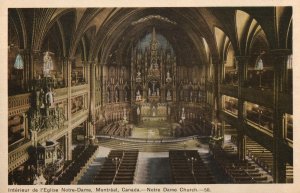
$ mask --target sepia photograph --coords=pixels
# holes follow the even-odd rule
[[[6,45],[3,51],[7,53],[6,75],[7,79],[7,122],[6,149],[7,153],[6,182],[1,182],[9,192],[213,192],[213,185],[238,184],[250,187],[258,184],[269,187],[273,184],[294,185],[293,116],[293,17],[294,6],[241,6],[121,7],[91,7],[59,6],[40,7],[28,6],[6,7]]]

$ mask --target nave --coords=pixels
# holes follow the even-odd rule
[[[114,139],[108,139],[100,143],[97,149],[91,157],[84,164],[77,167],[81,169],[75,171],[66,169],[53,183],[56,184],[200,184],[253,183],[272,183],[273,179],[269,170],[254,160],[250,156],[243,162],[238,161],[236,147],[232,141],[229,142],[222,147],[215,147],[210,150],[207,140],[199,139],[193,139],[180,142],[151,144],[146,148],[142,148],[145,144],[130,143]],[[81,154],[79,151],[85,152],[84,147],[79,144],[73,151],[77,154]],[[66,182],[64,176],[72,176]],[[73,165],[79,165],[75,160]],[[88,149],[92,147],[85,147]]]
[[[8,88],[7,139],[8,153],[8,185],[85,184],[269,184],[294,184],[295,166],[294,160],[293,83],[294,66],[293,55],[293,6],[270,6],[266,7],[152,7],[116,8],[112,7],[76,8],[8,8],[8,28],[7,62]]]

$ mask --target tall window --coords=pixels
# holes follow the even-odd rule
[[[43,63],[44,61],[43,68],[43,73],[44,77],[50,77],[51,75],[51,70],[53,70],[53,64],[52,57],[50,55],[50,51],[49,53],[48,51],[44,53]]]
[[[24,69],[24,63],[22,58],[20,54],[19,53],[16,57],[15,63],[14,66],[15,69],[20,70]]]
[[[285,137],[284,135],[285,139],[286,139],[290,142],[293,142],[293,115],[289,114],[286,113],[284,116],[284,125]]]
[[[288,91],[292,91],[293,83],[293,72],[292,74],[293,68],[293,64],[292,55],[289,55],[287,61],[287,67],[286,65],[287,71],[287,75],[286,73],[287,79],[287,83],[286,87],[287,86],[286,90]]]
[[[292,69],[292,64],[293,60],[292,55],[289,55],[287,61],[287,69],[290,70]]]
[[[226,58],[226,62],[224,64],[224,81],[222,81],[226,84],[237,85],[238,83],[238,77],[237,66],[237,62],[235,58],[235,54],[232,45],[230,45],[228,49],[227,57]]]

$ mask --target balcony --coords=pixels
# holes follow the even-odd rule
[[[272,109],[252,103],[248,102],[245,102],[246,116],[247,123],[252,126],[260,130],[269,135],[272,135],[273,133],[273,113]]]
[[[264,68],[263,70],[249,69],[248,68],[247,86],[247,87],[252,88],[260,89],[261,90],[265,90],[267,89],[272,90],[273,88],[274,76],[274,72],[272,68]]]

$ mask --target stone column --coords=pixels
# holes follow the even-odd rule
[[[97,63],[93,61],[90,61],[88,65],[89,65],[89,77],[90,95],[90,103],[89,120],[88,128],[89,130],[89,138],[91,142],[92,144],[95,138],[95,101],[95,95],[96,87],[95,89],[96,69],[96,65]]]
[[[72,106],[72,98],[71,87],[72,89],[71,80],[72,64],[72,60],[68,59],[65,60],[66,72],[66,77],[65,81],[67,81],[67,85],[66,83],[67,89],[67,93],[68,111],[67,119],[68,121],[68,132],[65,137],[66,137],[66,158],[67,160],[71,160],[72,158],[72,127],[71,129],[72,123],[72,114],[71,110]]]
[[[43,65],[43,58],[42,54],[40,50],[34,50],[32,54],[32,61],[33,59],[32,64],[34,65],[31,65],[30,75],[30,79],[32,80],[36,78],[35,76],[37,76],[37,67],[41,67],[42,69]]]
[[[62,57],[62,76],[63,74],[64,87],[67,87],[68,85],[68,59],[64,57],[63,59]]]
[[[213,108],[212,121],[219,120],[219,115],[220,107],[221,107],[219,103],[220,97],[220,62],[218,58],[212,58],[212,65],[214,66],[213,79],[213,96],[214,94],[213,101]]]
[[[237,129],[237,138],[238,156],[239,160],[245,160],[246,152],[246,138],[244,128],[245,127],[244,122],[244,99],[242,89],[245,86],[247,74],[247,69],[248,59],[250,59],[246,56],[236,56],[236,58],[238,65],[238,122],[239,127],[235,129]]]
[[[288,56],[291,52],[290,50],[272,50],[271,53],[273,59],[274,73],[274,77],[273,100],[273,153],[273,179],[275,183],[286,183],[286,163],[284,160],[284,156],[280,150],[280,144],[283,144],[284,140],[284,129],[282,124],[282,120],[284,112],[281,111],[279,107],[279,95],[282,90],[282,86],[284,85],[284,78],[283,80],[285,69],[287,64],[287,60]]]
[[[104,95],[105,97],[104,92],[105,91],[104,84],[103,69],[104,65],[101,63],[99,67],[100,67],[100,83],[99,81],[100,87],[100,91],[99,89],[100,95],[100,101],[101,109],[103,108],[104,100]]]
[[[72,130],[70,130],[66,133],[65,138],[65,159],[68,160],[72,160]]]
[[[22,113],[23,119],[23,126],[25,134],[25,138],[28,139],[30,139],[29,132],[28,117],[27,113]]]

